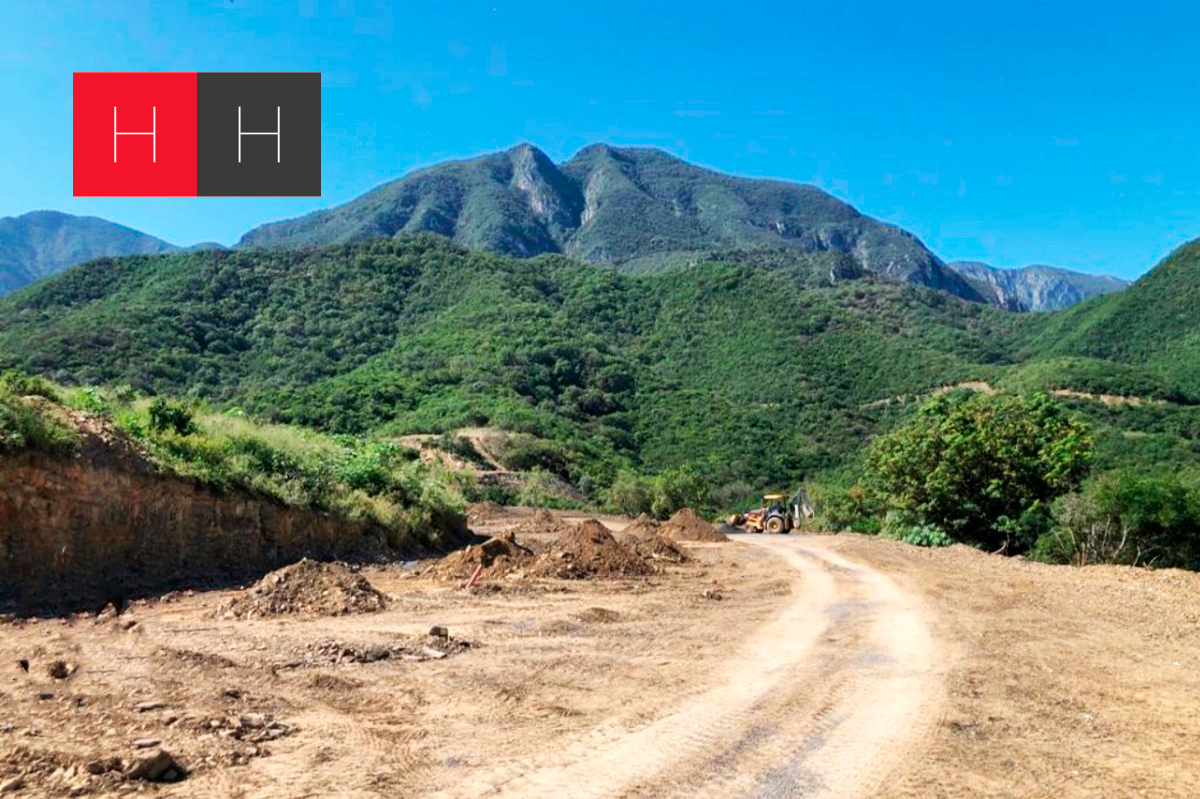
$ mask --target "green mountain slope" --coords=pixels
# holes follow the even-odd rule
[[[584,266],[558,255],[518,260],[465,250],[438,238],[420,237],[302,251],[206,251],[100,260],[64,273],[0,302],[0,368],[16,366],[71,383],[122,384],[236,404],[268,418],[342,432],[423,432],[486,424],[539,435],[557,443],[566,476],[604,484],[622,464],[654,469],[692,461],[720,481],[785,481],[802,472],[835,465],[853,454],[891,411],[866,405],[884,396],[925,391],[944,381],[975,379],[1003,361],[1020,317],[915,286],[857,281],[812,289],[777,270],[714,263],[644,277]]]
[[[94,217],[82,217],[51,211],[35,211],[16,217],[0,218],[0,295],[57,272],[67,267],[99,257],[146,253],[161,253],[176,249],[173,245],[126,227]]]
[[[949,267],[973,283],[983,293],[994,297],[994,303],[1012,310],[1029,311],[1046,311],[1066,308],[1092,296],[1123,290],[1130,283],[1107,275],[1091,275],[1051,266],[1035,265],[1014,269],[1001,269],[979,262],[960,261],[948,263]]]
[[[724,264],[699,258],[691,269],[628,274],[551,254],[521,260],[462,248],[441,237],[422,236],[299,250],[207,250],[100,260],[71,269],[0,301],[0,368],[17,367],[67,383],[119,384],[235,405],[267,420],[305,425],[334,433],[398,435],[491,426],[537,437],[521,460],[550,469],[591,490],[607,486],[624,467],[650,473],[690,463],[716,489],[777,486],[853,463],[873,436],[913,412],[918,400],[943,386],[985,383],[1000,389],[1053,392],[1098,423],[1103,468],[1123,463],[1200,463],[1200,387],[1196,372],[1195,248],[1185,248],[1129,290],[1051,314],[1014,314],[910,284],[838,277],[855,266],[844,253],[796,254],[762,263],[754,250],[731,250]],[[1137,402],[1101,403],[1101,395],[1136,396]]]
[[[589,146],[560,166],[528,144],[504,152],[430,167],[384,185],[340,207],[256,228],[242,237],[239,247],[258,248],[315,246],[433,231],[463,245],[519,257],[561,252],[585,261],[615,265],[627,271],[645,271],[692,262],[712,249],[777,248],[805,253],[835,251],[848,254],[863,270],[889,280],[937,288],[977,302],[985,298],[907,232],[865,216],[815,187],[777,181],[736,178],[703,169],[654,149]]]
[[[1200,243],[1199,239],[1183,246],[1123,292],[1096,297],[1077,306],[1037,321],[1025,346],[1030,355],[1083,355],[1135,365],[1148,370],[1193,396],[1200,396]]]

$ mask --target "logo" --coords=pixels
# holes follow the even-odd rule
[[[74,196],[320,196],[320,73],[74,73]]]

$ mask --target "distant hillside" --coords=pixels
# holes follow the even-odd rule
[[[914,285],[855,278],[847,255],[827,252],[766,261],[753,249],[729,251],[729,264],[700,259],[690,268],[631,275],[551,254],[523,260],[462,248],[438,236],[295,250],[207,250],[106,259],[73,268],[0,301],[0,371],[13,366],[66,382],[132,387],[237,406],[254,415],[331,432],[400,436],[487,426],[527,435],[515,459],[523,470],[547,469],[593,495],[627,469],[650,472],[688,464],[720,492],[785,486],[799,476],[842,469],[859,457],[870,438],[913,411],[915,399],[946,386],[980,384],[1027,392],[1050,391],[1089,415],[1103,428],[1102,465],[1200,463],[1200,342],[1195,308],[1200,306],[1200,243],[1186,247],[1125,292],[1094,298],[1064,312],[1017,315]],[[1136,403],[1094,401],[1107,395],[1142,398]]]
[[[70,266],[99,257],[168,252],[176,249],[173,245],[132,229],[94,217],[81,217],[53,211],[34,211],[21,216],[0,218],[0,296]]]
[[[946,291],[972,301],[987,301],[977,290],[933,255],[911,234],[868,217],[815,187],[778,181],[737,178],[702,169],[655,149],[619,148],[600,144],[587,147],[559,166],[530,144],[469,160],[442,163],[390,182],[340,207],[257,228],[244,235],[238,247],[256,248],[316,246],[425,232],[442,234],[465,246],[520,257],[559,252],[593,263],[611,264],[625,271],[648,271],[694,262],[713,250],[781,248],[804,253],[834,251],[849,254],[862,269],[891,281],[914,283]]]
[[[958,261],[948,263],[949,267],[970,281],[983,293],[990,295],[994,303],[1011,310],[1026,311],[1046,311],[1063,309],[1095,295],[1119,291],[1127,287],[1130,283],[1110,276],[1086,274],[1051,266],[1036,265],[1015,269],[1001,269],[980,262]]]
[[[423,433],[486,425],[533,434],[557,444],[525,454],[525,469],[540,464],[580,485],[605,485],[625,465],[663,468],[693,461],[718,481],[785,481],[796,473],[831,466],[859,451],[863,440],[891,411],[861,408],[872,400],[977,377],[1000,360],[1022,317],[915,286],[858,280],[809,289],[780,269],[706,263],[652,275],[628,275],[552,255],[527,260],[501,257],[426,236],[306,250],[214,250],[104,260],[60,274],[0,303],[0,370],[13,365],[75,383],[121,384],[236,404],[253,413],[335,432]]]
[[[1160,374],[1192,395],[1200,395],[1200,239],[1182,246],[1125,291],[1098,296],[1065,311],[1038,321],[1028,346],[1037,354],[1084,355],[1136,365]]]

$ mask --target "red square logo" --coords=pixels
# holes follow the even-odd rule
[[[197,73],[78,73],[74,73],[73,121],[74,196],[195,196],[197,192]]]

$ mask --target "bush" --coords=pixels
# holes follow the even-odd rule
[[[1200,568],[1200,474],[1184,472],[1144,472],[1117,470],[1102,474],[1088,482],[1081,491],[1063,497],[1054,507],[1056,526],[1039,539],[1034,555],[1042,560],[1080,564],[1104,562]]]
[[[337,476],[348,486],[353,489],[363,490],[370,494],[382,494],[392,486],[392,468],[398,462],[397,445],[391,442],[368,444],[352,452],[337,468]]]
[[[695,470],[688,466],[666,470],[652,477],[642,476],[626,471],[619,473],[609,491],[610,502],[620,512],[630,516],[635,516],[645,513],[664,520],[681,508],[708,509],[708,492],[707,485]]]
[[[160,397],[154,400],[149,409],[150,426],[151,430],[157,432],[172,431],[180,435],[188,435],[194,431],[194,416],[193,411],[183,404]]]
[[[51,414],[23,400],[24,394],[15,394],[0,385],[0,450],[9,449],[16,450],[29,448],[55,453],[66,453],[74,448],[76,440],[74,430]]]
[[[19,370],[13,369],[0,373],[0,390],[4,390],[17,397],[30,396],[39,396],[57,401],[59,398],[54,386],[41,376],[29,375]]]
[[[610,502],[618,512],[634,517],[651,511],[653,497],[653,488],[651,479],[627,471],[623,471],[618,474],[609,490]]]
[[[904,510],[923,523],[931,523],[955,539],[991,549],[1002,549],[1014,554],[1024,551],[1035,543],[1043,506],[1076,487],[1088,468],[1093,445],[1088,426],[1044,395],[1030,397],[978,394],[966,396],[948,393],[925,404],[914,420],[877,440],[869,452],[865,479],[891,507]]]
[[[705,483],[695,471],[687,466],[662,471],[653,481],[653,490],[650,505],[650,513],[659,519],[665,519],[681,508],[688,507],[699,510],[707,505],[708,492]]]
[[[886,514],[880,530],[881,537],[902,541],[913,545],[925,547],[938,547],[949,546],[954,540],[943,531],[931,524],[922,524],[909,514],[902,511],[892,510]]]
[[[813,484],[809,490],[816,514],[813,524],[818,529],[831,532],[847,531],[865,533],[879,533],[886,508],[884,503],[856,481],[848,487],[818,483]]]

